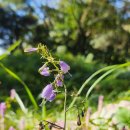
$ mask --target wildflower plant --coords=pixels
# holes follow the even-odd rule
[[[40,54],[42,59],[44,59],[44,63],[43,64],[39,69],[38,71],[41,75],[46,77],[53,76],[54,78],[53,82],[49,82],[43,89],[41,94],[40,95],[43,100],[42,104],[44,104],[49,101],[50,102],[52,102],[56,97],[59,92],[59,87],[63,87],[64,89],[64,97],[65,95],[64,102],[64,125],[63,129],[66,130],[66,113],[72,108],[76,109],[78,111],[77,120],[77,125],[80,126],[81,124],[81,117],[84,117],[85,110],[85,106],[89,105],[88,104],[88,98],[91,92],[99,82],[109,75],[113,72],[124,67],[126,67],[130,65],[130,62],[124,63],[125,64],[114,65],[108,66],[97,71],[93,74],[84,82],[68,107],[68,108],[66,107],[67,93],[66,84],[65,86],[64,80],[65,74],[69,73],[70,67],[65,61],[58,60],[53,57],[47,47],[44,45],[39,44],[37,48],[29,48],[24,51],[29,53],[32,52],[36,52]],[[79,103],[81,104],[75,105],[75,103],[79,96],[88,83],[96,76],[102,73],[103,72],[104,72],[90,87],[86,93],[86,95],[84,99]],[[46,121],[45,122],[49,123],[53,127],[56,125],[50,122]],[[88,118],[87,120],[87,125],[88,123]],[[43,128],[46,127],[42,125]],[[100,105],[99,109],[101,107]],[[88,113],[87,115],[89,115]]]
[[[42,59],[46,60],[45,61],[43,65],[43,66],[40,67],[38,71],[42,76],[49,76],[53,75],[54,79],[53,82],[47,84],[43,89],[41,94],[40,95],[42,99],[43,97],[43,102],[41,103],[46,103],[47,101],[51,102],[55,99],[57,94],[58,94],[59,90],[58,92],[59,87],[64,87],[65,98],[64,103],[64,118],[65,116],[64,123],[64,130],[66,126],[66,105],[67,91],[66,86],[64,82],[64,75],[68,73],[69,73],[70,67],[65,61],[57,60],[53,57],[46,46],[44,45],[39,44],[37,48],[30,48],[25,50],[25,52],[36,52],[40,54]]]
[[[49,121],[43,120],[44,123],[40,122],[39,125],[41,130],[46,128],[48,125],[49,129],[53,128],[62,129],[66,130],[66,113],[72,108],[76,109],[77,113],[78,111],[77,118],[77,124],[79,127],[82,123],[82,118],[80,117],[86,117],[86,123],[88,130],[89,128],[89,124],[92,124],[101,128],[102,129],[108,127],[109,123],[111,120],[111,118],[105,120],[105,118],[98,117],[97,119],[103,123],[97,124],[96,125],[95,120],[91,119],[91,111],[88,107],[87,114],[83,114],[85,113],[85,108],[88,104],[88,99],[91,92],[100,81],[110,74],[119,69],[130,66],[130,62],[129,62],[122,64],[108,66],[97,71],[93,74],[87,79],[86,80],[80,88],[78,92],[73,97],[72,101],[69,106],[66,106],[67,95],[68,95],[66,87],[64,80],[67,73],[69,74],[70,66],[64,61],[58,60],[53,57],[50,52],[45,45],[43,45],[39,44],[37,48],[30,48],[25,50],[26,53],[35,52],[39,53],[44,61],[43,65],[40,67],[38,71],[40,75],[44,77],[48,77],[53,76],[53,81],[48,83],[43,89],[40,95],[43,100],[41,104],[41,105],[45,105],[46,102],[52,102],[57,97],[62,87],[64,90],[64,97],[65,95],[64,102],[64,122],[62,126],[60,126],[56,124]],[[9,117],[12,121],[12,115],[11,117],[7,116],[7,111],[10,107],[11,102],[17,102],[25,117],[26,119],[25,115],[29,115],[27,117],[31,115],[33,115],[37,121],[35,112],[30,112],[25,106],[17,92],[13,89],[12,89],[10,93],[10,98],[5,101],[0,103],[0,122],[2,122],[0,126],[0,130],[4,130],[4,122],[7,121],[3,119],[9,119]],[[36,111],[38,107],[34,97],[32,96],[31,92],[26,84],[14,73],[9,69],[6,67],[1,63],[0,62],[0,66],[9,74],[21,83],[24,87],[27,92],[30,99],[35,108]],[[120,109],[116,114],[116,116],[118,120],[121,124],[123,124],[123,129],[128,128],[124,126],[125,125],[129,127],[129,118],[128,111],[130,110]],[[79,96],[86,86],[94,77],[99,75],[100,73],[101,75],[94,82],[90,87],[86,93],[86,95],[84,99],[82,98],[79,104],[75,102],[79,99]],[[98,111],[98,113],[100,113],[102,108],[102,103],[103,97],[100,97]],[[9,130],[14,130],[18,127],[17,126],[12,124],[8,126]],[[22,125],[19,125],[19,127],[22,126],[21,129],[22,130],[24,129],[23,126],[26,127],[23,122],[24,118],[20,118],[23,119],[20,121]],[[113,124],[115,125],[111,127],[114,127],[118,125],[119,124]],[[36,116],[39,117],[39,114]],[[8,55],[3,55],[6,56]],[[30,128],[32,127],[31,125]]]

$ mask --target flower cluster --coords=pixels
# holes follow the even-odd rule
[[[47,100],[47,101],[51,101],[50,102],[54,100],[56,96],[56,91],[55,93],[54,87],[61,87],[63,86],[64,74],[65,74],[70,70],[70,66],[66,63],[63,61],[59,61],[59,66],[61,67],[57,69],[57,68],[56,66],[57,71],[56,71],[57,73],[55,77],[55,78],[54,82],[47,85],[43,90],[41,94],[41,97]],[[54,70],[50,70],[49,67],[46,66],[46,64],[42,66],[39,70],[40,74],[44,76],[50,76],[50,73]]]
[[[41,94],[41,97],[46,100],[51,102],[52,101],[54,100],[56,96],[56,92],[55,89],[59,88],[57,87],[61,87],[65,84],[63,83],[64,79],[64,74],[68,73],[68,72],[70,69],[70,67],[66,62],[62,61],[56,61],[52,56],[48,50],[46,46],[39,45],[38,48],[30,48],[25,50],[25,52],[32,52],[36,51],[41,54],[42,58],[44,58],[46,61],[43,66],[39,69],[39,73],[43,76],[50,76],[52,73],[54,76],[54,81],[51,83],[47,85],[46,85]]]

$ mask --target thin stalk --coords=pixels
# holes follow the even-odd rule
[[[91,79],[92,79],[97,75],[102,72],[105,71],[109,70],[109,71],[102,75],[102,79],[101,77],[98,77],[100,78],[95,81],[97,83],[93,83],[95,84],[91,86],[86,95],[86,98],[88,98],[88,96],[96,84],[100,81],[106,76],[115,70],[123,67],[128,66],[130,65],[130,62],[127,62],[127,63],[116,65],[108,66],[104,68],[97,71],[88,78],[83,84],[79,90],[76,97],[75,96],[68,108],[67,111],[72,107],[73,107],[73,106],[76,101],[78,97],[81,93],[82,91]]]
[[[45,122],[46,122],[48,123],[43,126],[47,126],[45,125],[50,124],[55,128],[60,129],[64,129],[64,128],[56,124],[46,120],[42,120]]]
[[[65,92],[64,105],[64,130],[66,130],[66,106],[67,94],[67,89],[65,84],[64,87]]]
[[[89,89],[86,95],[86,98],[84,99],[88,99],[88,95],[89,96],[91,92],[98,83],[108,75],[112,73],[114,71],[120,68],[125,67],[130,65],[130,62],[126,63],[119,65],[112,69],[108,71],[98,78]]]
[[[82,91],[89,82],[91,80],[97,75],[104,71],[111,69],[117,66],[118,65],[111,65],[113,66],[108,66],[99,70],[94,73],[87,79],[86,80],[82,85],[80,89],[79,90],[76,95],[78,96],[74,97],[73,101],[72,101],[67,110],[68,111],[72,106],[73,108],[73,106],[76,101],[78,97],[81,93]]]
[[[113,68],[115,69],[112,69],[108,71],[105,73],[95,81],[89,89],[86,95],[86,97],[87,99],[89,95],[96,85],[104,78],[111,73],[117,69],[118,68]]]

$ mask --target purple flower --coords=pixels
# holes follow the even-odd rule
[[[64,73],[66,73],[70,70],[70,66],[66,63],[64,61],[60,61],[60,65],[61,69]]]
[[[49,100],[50,102],[54,100],[56,96],[56,93],[55,95],[54,90],[50,96]]]
[[[49,74],[50,76],[49,67],[44,67],[40,72],[41,75],[45,76],[49,76]]]
[[[57,87],[58,86],[63,86],[63,82],[60,80],[56,80]]]
[[[0,116],[3,117],[4,117],[4,115],[6,108],[6,104],[3,102],[1,102],[0,105]]]
[[[63,82],[64,76],[59,74],[58,74],[55,79],[57,87],[58,86],[63,86]]]
[[[15,130],[15,128],[11,126],[9,129],[10,130]]]
[[[34,52],[38,50],[38,48],[27,48],[29,49],[25,49],[24,52]]]
[[[41,97],[47,100],[47,101],[51,101],[54,100],[55,96],[56,96],[54,92],[52,84],[48,84],[43,90],[41,94]]]

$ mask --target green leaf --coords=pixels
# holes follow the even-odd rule
[[[18,96],[17,92],[15,92],[15,97],[22,111],[26,114],[27,113],[27,109],[24,105],[24,104],[21,99],[19,95]]]
[[[118,122],[129,127],[130,129],[130,110],[129,110],[126,108],[121,107],[121,108],[118,109],[115,116]]]
[[[38,106],[29,88],[20,77],[13,72],[2,64],[1,62],[0,65],[8,74],[9,74],[23,85],[28,95],[30,100],[36,109],[38,109]]]
[[[87,99],[89,95],[94,88],[101,80],[114,71],[120,68],[125,67],[130,65],[130,62],[127,62],[127,63],[116,65],[109,66],[104,68],[97,71],[88,78],[83,84],[79,90],[77,94],[78,95],[80,95],[83,90],[88,83],[90,81],[97,75],[102,72],[108,70],[108,71],[98,78],[92,85],[87,92],[85,100],[86,99]],[[69,106],[69,108],[67,109],[69,109],[73,106],[77,99],[77,97],[74,97],[74,98]]]
[[[86,100],[87,99],[91,92],[98,83],[103,79],[114,71],[118,69],[123,67],[128,66],[130,65],[130,62],[126,63],[120,65],[117,65],[112,69],[109,70],[97,79],[92,85],[87,92],[86,96]]]
[[[111,65],[113,66],[108,66],[99,70],[94,73],[87,79],[86,80],[82,85],[81,87],[77,93],[77,95],[80,95],[83,90],[85,87],[94,77],[102,72],[113,68],[117,66],[115,65]],[[75,97],[74,98],[69,106],[69,108],[67,109],[69,109],[73,106],[76,101],[78,97],[77,96]]]

